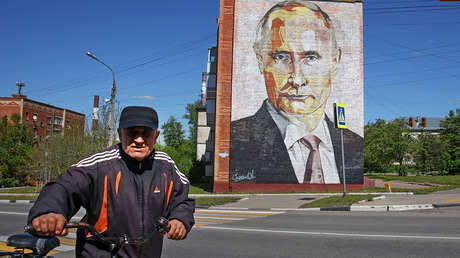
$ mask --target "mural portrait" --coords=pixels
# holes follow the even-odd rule
[[[352,184],[363,184],[363,125],[362,11],[361,6],[343,2],[291,0],[287,1],[247,0],[235,0],[235,8],[232,89],[230,164],[230,182],[277,183],[300,184],[340,184],[342,180],[342,171],[340,130],[334,127],[333,102],[340,102],[346,104],[348,129],[344,129],[344,139],[346,182]]]

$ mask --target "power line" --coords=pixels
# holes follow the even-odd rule
[[[382,42],[386,42],[387,44],[391,44],[392,46],[397,45],[403,48],[408,49],[412,51],[425,52],[413,48],[411,47],[406,46],[399,43],[389,41],[376,36],[369,35],[369,32],[366,36],[377,39]],[[450,61],[456,63],[460,63],[459,61],[437,55],[437,54],[428,53],[426,54],[440,59],[441,59]],[[391,53],[390,55],[392,55]]]
[[[429,0],[417,0],[399,1],[384,1],[378,0],[378,2],[367,1],[366,0],[365,5],[370,5],[393,4],[398,4],[405,3],[403,4],[410,3],[420,3],[433,2],[437,2],[439,1]]]
[[[456,10],[460,9],[460,7],[445,7],[447,8],[442,8],[424,9],[406,10],[387,11],[375,12],[370,11],[370,13],[368,12],[365,13],[369,14],[386,14],[405,13],[413,13],[417,12],[436,11],[445,11]]]
[[[390,108],[386,105],[381,102],[380,102],[379,98],[375,97],[368,92],[365,92],[365,94],[366,94],[375,100],[375,104],[376,103],[392,113],[396,114],[396,115],[401,117],[402,116],[401,113],[398,112]]]
[[[449,22],[445,21],[447,22],[441,22],[423,23],[405,23],[387,24],[364,24],[363,27],[378,27],[389,26],[393,27],[404,26],[418,26],[435,25],[454,24],[459,24],[460,22],[460,21],[453,21]]]
[[[440,67],[424,69],[422,70],[409,72],[403,71],[404,72],[388,73],[380,74],[376,76],[367,77],[367,79],[372,79],[376,78],[393,76],[405,74],[403,75],[412,74],[413,74],[430,71],[444,71],[448,69],[452,69],[460,67],[460,66],[454,66],[450,65],[448,66]]]
[[[378,86],[399,86],[402,84],[413,83],[418,82],[422,82],[432,80],[442,79],[448,77],[460,77],[460,75],[449,75],[447,76],[441,76],[429,78],[426,78],[414,80],[399,82],[397,83],[399,84],[392,83],[378,84]],[[377,87],[368,86],[365,88],[375,88]],[[380,87],[379,87],[377,88],[382,88]]]
[[[442,8],[459,7],[460,5],[456,4],[457,5],[434,5],[416,6],[410,6],[396,7],[392,7],[374,8],[366,8],[364,9],[368,11],[381,10],[393,10],[412,9],[417,9],[432,8],[436,7],[437,9],[438,7]]]
[[[165,54],[163,50],[160,56],[148,55],[135,60],[144,60],[142,64],[136,64],[120,70],[118,69],[113,69],[117,72],[117,77],[123,76],[130,73],[123,73],[123,72],[147,65],[166,58],[174,56],[183,55],[184,52],[188,52],[202,47],[203,46],[196,46],[194,47],[189,44],[194,44],[198,42],[203,44],[202,39],[209,39],[213,35],[217,35],[214,33],[202,38],[185,42],[184,42],[173,47],[173,50]],[[45,93],[49,95],[85,86],[91,81],[95,79],[105,77],[105,74],[99,73],[88,78],[84,79],[74,79],[73,82],[59,84],[61,88],[56,90],[56,86],[59,83],[55,83],[54,86],[37,90],[35,91],[40,91],[40,95]],[[186,45],[190,46],[186,49],[179,48],[176,46],[183,46]],[[155,58],[152,60],[145,60],[146,58],[151,58]],[[70,85],[67,87],[62,87],[62,85]],[[35,92],[34,90],[27,92]],[[118,67],[119,65],[113,66]]]
[[[369,65],[385,63],[390,63],[402,61],[424,57],[430,56],[435,57],[440,57],[439,55],[443,54],[447,54],[460,52],[460,48],[459,50],[453,51],[447,51],[435,53],[426,53],[422,55],[409,57],[403,57],[390,60],[380,61],[373,62],[369,63],[365,63],[365,65]],[[460,63],[460,61],[448,58],[443,58],[446,60],[456,63]]]
[[[459,46],[460,44],[460,43],[454,43],[452,44],[446,44],[438,46],[430,47],[428,48],[418,49],[417,52],[421,52],[426,50],[437,49],[444,48],[452,46]],[[382,54],[377,56],[366,57],[369,58],[375,58],[384,56],[385,57],[389,55],[385,53],[386,54]],[[391,54],[398,54],[411,53],[414,51],[410,50],[412,51],[406,51],[394,53]]]

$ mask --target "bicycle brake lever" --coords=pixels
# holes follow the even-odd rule
[[[30,224],[26,225],[24,227],[24,232],[32,234],[36,234],[37,233],[33,226]]]
[[[163,234],[164,233],[168,233],[170,229],[168,226],[168,219],[164,218],[165,217],[160,217],[157,222],[156,229],[159,232]]]

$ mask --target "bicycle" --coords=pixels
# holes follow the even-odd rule
[[[12,252],[0,252],[0,257],[7,256],[13,258],[52,258],[52,256],[47,256],[48,253],[61,244],[57,237],[40,237],[33,235],[36,233],[32,225],[25,225],[24,230],[25,234],[18,234],[10,236],[7,240],[7,245],[15,248],[16,250]],[[119,250],[125,245],[138,244],[144,244],[154,232],[157,231],[163,234],[169,232],[168,224],[168,220],[161,216],[151,229],[147,233],[140,237],[133,238],[123,234],[118,237],[104,237],[90,224],[83,222],[69,222],[65,224],[65,228],[71,228],[84,229],[88,231],[97,242],[108,245],[111,257],[116,258]],[[25,250],[33,251],[30,253],[25,253]]]

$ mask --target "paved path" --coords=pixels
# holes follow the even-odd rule
[[[355,206],[379,206],[402,205],[431,205],[431,208],[438,206],[460,206],[460,188],[451,190],[443,191],[434,193],[419,195],[415,195],[410,192],[406,193],[385,193],[385,192],[377,194],[375,200],[352,205]],[[230,203],[214,207],[224,209],[224,208],[253,209],[266,209],[270,210],[287,209],[297,209],[300,205],[333,195],[335,194],[299,194],[273,195],[247,195],[242,197],[242,199],[234,203]],[[349,193],[353,195],[357,193]]]

